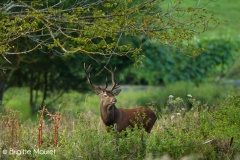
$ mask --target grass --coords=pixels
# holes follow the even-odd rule
[[[161,114],[152,131],[149,135],[137,129],[133,131],[127,129],[127,137],[121,135],[125,133],[120,133],[117,139],[114,132],[110,133],[101,132],[98,124],[99,120],[98,115],[91,112],[84,112],[78,113],[74,116],[65,111],[62,111],[62,117],[59,125],[58,142],[58,146],[54,147],[54,123],[48,120],[47,115],[45,115],[46,120],[42,127],[42,146],[38,149],[38,122],[26,121],[20,124],[15,123],[19,128],[12,133],[12,124],[10,128],[2,127],[6,123],[1,123],[2,133],[1,131],[0,145],[4,151],[8,151],[8,154],[1,155],[3,159],[94,159],[146,159],[151,160],[157,158],[163,159],[162,156],[167,156],[177,159],[184,157],[187,159],[238,159],[240,151],[240,136],[239,131],[240,119],[240,105],[239,96],[231,96],[221,101],[220,107],[209,110],[207,109],[209,106],[197,104],[197,99],[192,99],[193,108],[187,112],[179,108],[186,107],[186,101],[182,103],[176,99],[168,99],[167,104],[174,104],[175,111],[170,114]],[[4,114],[9,120],[1,118],[0,120],[8,123],[13,117],[17,123],[18,118],[14,117],[9,112]],[[12,136],[17,137],[15,140],[12,140]],[[30,151],[29,155],[26,151]],[[10,152],[12,150],[15,152]]]
[[[7,90],[6,94],[4,94],[4,99],[2,103],[4,105],[5,105],[14,110],[20,110],[23,116],[23,120],[28,120],[26,119],[30,118],[31,113],[29,105],[29,93],[27,88],[11,88]]]

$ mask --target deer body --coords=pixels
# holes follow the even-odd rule
[[[156,120],[156,115],[151,110],[146,107],[141,107],[130,109],[117,108],[114,106],[115,108],[110,112],[113,112],[107,115],[111,117],[112,118],[108,120],[110,121],[104,121],[107,119],[105,119],[106,117],[101,115],[102,120],[105,125],[108,126],[113,126],[115,122],[117,125],[117,131],[120,132],[124,130],[128,127],[132,127],[133,128],[135,124],[139,127],[142,125],[144,125],[141,127],[145,128],[146,132],[150,133],[151,130]],[[144,116],[140,113],[144,111],[146,115],[146,117],[152,117],[151,119],[146,119],[148,118],[142,119],[142,116]],[[137,115],[139,112],[141,115]],[[111,116],[114,115],[114,117]],[[108,128],[107,131],[109,131]],[[149,122],[147,121],[149,120]],[[137,117],[139,118],[136,118]]]
[[[120,132],[124,130],[128,127],[132,127],[133,128],[136,124],[140,129],[140,126],[144,128],[146,132],[150,133],[151,130],[157,118],[156,114],[150,109],[146,107],[143,106],[131,109],[116,108],[115,104],[117,101],[116,97],[121,91],[120,89],[116,89],[120,87],[120,85],[119,85],[121,81],[119,83],[115,83],[114,75],[114,71],[110,70],[105,67],[112,75],[112,78],[113,86],[111,90],[106,90],[107,86],[107,80],[105,88],[102,88],[98,86],[93,85],[90,79],[90,74],[88,71],[89,68],[85,70],[87,77],[89,83],[93,86],[95,93],[101,97],[100,106],[100,108],[101,118],[103,122],[107,127],[107,132],[110,132],[109,131],[108,127],[117,124],[117,130]]]

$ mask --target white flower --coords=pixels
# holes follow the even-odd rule
[[[192,95],[190,94],[188,94],[187,97],[192,98]]]
[[[169,95],[169,98],[173,99],[171,98],[175,97],[173,95]]]
[[[180,116],[182,114],[180,113],[176,113],[177,116]]]
[[[178,97],[177,96],[176,101],[181,101],[181,99],[182,98]]]
[[[172,120],[176,117],[173,115],[169,118]]]

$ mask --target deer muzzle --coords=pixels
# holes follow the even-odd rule
[[[117,100],[116,98],[112,98],[112,102],[111,100],[112,104],[114,104],[118,101]]]

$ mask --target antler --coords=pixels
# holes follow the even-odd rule
[[[108,87],[107,78],[106,79],[106,84],[104,88],[98,87],[100,86],[95,85],[91,82],[89,68],[90,70],[91,65],[91,63],[87,69],[86,70],[85,62],[84,64],[84,70],[86,74],[87,79],[88,81],[94,89],[95,90],[100,90],[105,91],[107,88]]]
[[[103,67],[110,72],[112,76],[112,83],[113,85],[111,89],[112,92],[115,88],[116,89],[120,87],[120,84],[122,80],[120,78],[120,80],[117,84],[115,81],[114,73],[116,69],[116,66],[113,71],[111,68],[111,70],[109,69],[105,66]]]

